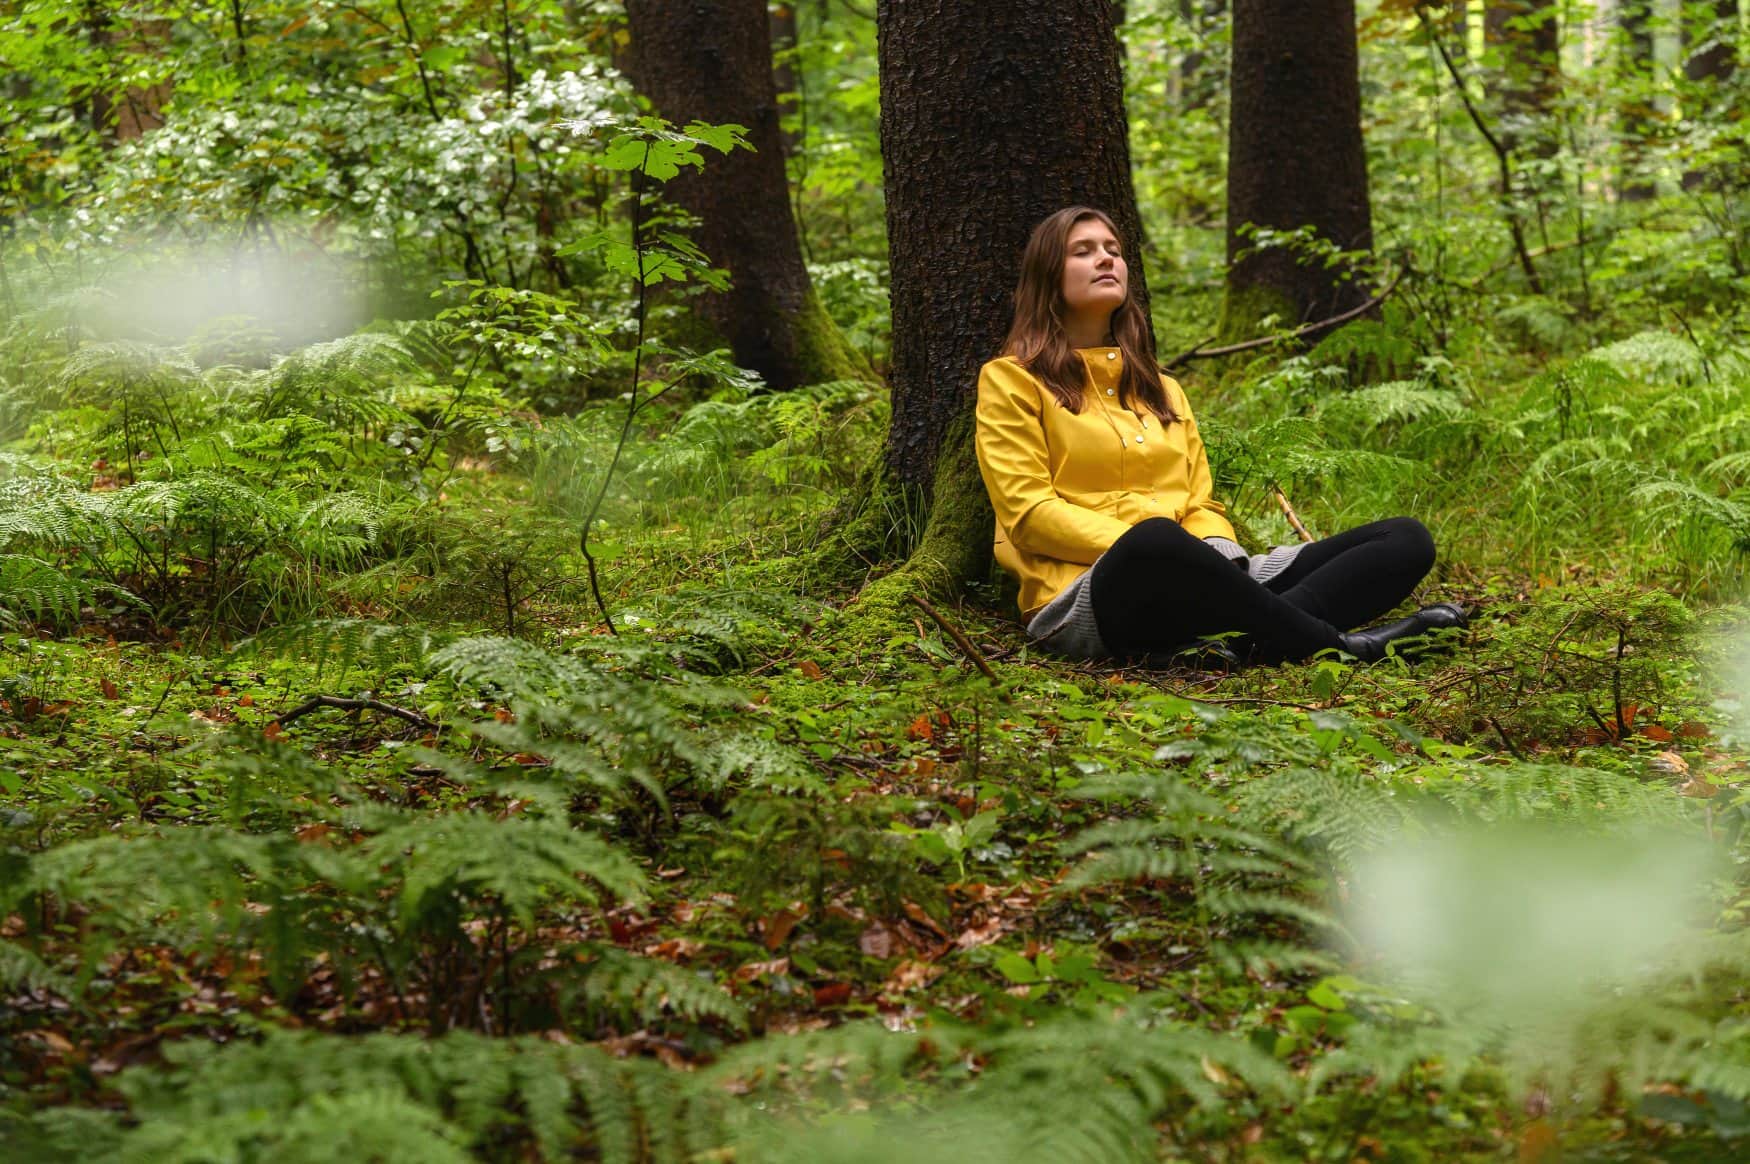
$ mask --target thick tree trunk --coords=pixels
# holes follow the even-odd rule
[[[883,0],[878,9],[882,105],[881,132],[886,185],[893,325],[893,416],[886,461],[899,480],[927,485],[933,477],[944,434],[970,406],[979,366],[995,355],[1009,324],[1020,253],[1032,227],[1054,210],[1080,201],[1110,212],[1128,243],[1138,236],[1119,60],[1110,0]],[[1142,288],[1141,270],[1132,268],[1132,285]]]
[[[1618,183],[1618,195],[1621,201],[1647,201],[1655,196],[1656,188],[1645,173],[1646,147],[1656,120],[1649,82],[1655,63],[1655,48],[1652,26],[1652,0],[1618,0],[1619,45],[1618,78],[1625,95],[1619,110],[1619,126],[1622,154],[1622,169]]]
[[[1259,247],[1248,228],[1288,231],[1311,227],[1318,243],[1348,251],[1370,252],[1372,243],[1368,181],[1361,129],[1354,0],[1306,0],[1289,6],[1268,0],[1234,0],[1227,202],[1229,270],[1221,331],[1226,338],[1243,339],[1255,334],[1260,319],[1273,314],[1292,324],[1326,319],[1362,304],[1369,295],[1346,267],[1286,246]]]
[[[729,270],[733,283],[729,292],[701,297],[702,314],[725,336],[738,363],[759,372],[773,389],[871,375],[861,358],[849,348],[815,297],[803,259],[789,200],[765,0],[626,0],[633,79],[663,117],[680,125],[694,120],[745,125],[754,151],[738,151],[712,162],[706,173],[686,173],[667,184],[667,196],[702,222],[695,238],[711,263]]]
[[[1111,0],[880,0],[877,10],[893,329],[892,420],[885,452],[886,487],[928,498],[928,519],[911,561],[928,564],[929,576],[908,582],[934,588],[983,575],[991,552],[992,519],[972,451],[972,409],[979,366],[996,355],[1008,327],[1021,250],[1033,226],[1067,204],[1086,203],[1111,213],[1132,255],[1140,232],[1131,177],[1120,55]],[[1147,296],[1139,263],[1130,276],[1137,294]]]
[[[1686,26],[1685,35],[1690,51],[1685,63],[1685,75],[1694,90],[1691,99],[1699,105],[1698,114],[1715,106],[1730,92],[1737,65],[1735,46],[1740,24],[1740,0],[1712,0],[1711,4],[1694,6],[1703,10],[1712,9],[1712,20],[1702,19]],[[1707,184],[1709,171],[1696,169],[1684,173],[1683,185],[1686,190],[1692,190]],[[1733,117],[1741,115],[1737,107],[1728,107],[1726,114]]]
[[[1499,95],[1502,114],[1501,137],[1509,153],[1520,154],[1524,149],[1545,157],[1557,149],[1557,136],[1545,123],[1558,90],[1560,75],[1558,29],[1555,0],[1488,0],[1484,16],[1485,40],[1500,61]]]

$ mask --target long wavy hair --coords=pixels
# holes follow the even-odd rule
[[[1013,358],[1037,376],[1063,407],[1075,414],[1081,411],[1087,375],[1084,362],[1069,343],[1062,321],[1066,306],[1061,288],[1069,235],[1078,223],[1096,219],[1118,236],[1118,229],[1108,214],[1089,206],[1072,206],[1053,213],[1034,228],[1023,252],[1013,319],[1002,353]],[[1128,288],[1125,301],[1113,311],[1110,326],[1114,342],[1123,355],[1118,397],[1125,408],[1144,408],[1168,424],[1177,419],[1162,382],[1146,314]]]

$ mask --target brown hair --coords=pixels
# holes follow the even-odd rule
[[[1037,376],[1063,407],[1074,413],[1080,413],[1087,374],[1083,360],[1070,345],[1062,324],[1063,299],[1062,284],[1069,234],[1079,222],[1098,219],[1117,236],[1117,226],[1107,214],[1089,206],[1072,206],[1053,213],[1034,228],[1023,252],[1013,319],[1002,353],[1011,357]],[[1168,424],[1177,418],[1162,382],[1147,318],[1138,301],[1129,292],[1111,316],[1111,332],[1123,358],[1119,389],[1119,400],[1125,408],[1143,407]]]

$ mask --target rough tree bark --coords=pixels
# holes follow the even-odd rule
[[[1090,204],[1110,212],[1133,254],[1140,227],[1132,183],[1119,47],[1109,0],[880,0],[877,11],[893,329],[892,420],[882,465],[869,491],[878,500],[904,495],[925,520],[916,544],[879,547],[911,552],[906,568],[864,594],[874,604],[879,589],[895,602],[911,591],[952,589],[988,570],[993,520],[971,447],[978,368],[996,354],[1009,324],[1021,250],[1034,224],[1070,203]],[[891,504],[873,504],[867,524],[885,527]],[[1132,286],[1146,297],[1141,264],[1132,267]]]
[[[1371,251],[1372,241],[1368,182],[1361,128],[1354,0],[1305,0],[1288,6],[1269,0],[1234,0],[1227,201],[1229,266],[1221,336],[1237,340],[1255,336],[1260,319],[1270,314],[1296,324],[1332,317],[1364,303],[1369,294],[1342,265],[1330,266],[1285,247],[1258,248],[1245,231],[1248,226],[1288,231],[1311,226],[1320,242],[1348,251]]]
[[[701,297],[702,314],[724,334],[738,363],[759,372],[774,390],[836,379],[871,377],[866,364],[847,344],[818,302],[804,264],[789,200],[766,5],[763,0],[626,0],[632,79],[663,117],[680,125],[694,120],[745,125],[754,148],[714,160],[705,173],[686,173],[667,184],[667,197],[701,221],[696,240],[712,264],[728,269],[733,281],[730,291]]]
[[[1646,148],[1656,117],[1648,84],[1655,62],[1655,48],[1652,24],[1652,0],[1618,0],[1619,49],[1618,80],[1627,94],[1618,111],[1622,154],[1622,166],[1617,186],[1619,200],[1631,202],[1646,201],[1656,196],[1656,189],[1644,171]]]
[[[1557,136],[1547,128],[1547,115],[1559,90],[1560,75],[1558,29],[1555,0],[1488,0],[1484,15],[1485,43],[1494,49],[1500,65],[1501,138],[1509,152],[1517,155],[1526,150],[1545,157],[1557,149]]]
[[[1690,52],[1685,61],[1685,75],[1696,91],[1696,97],[1704,109],[1714,105],[1728,93],[1737,67],[1735,47],[1736,34],[1740,26],[1740,0],[1712,0],[1711,4],[1697,6],[1704,12],[1711,8],[1711,20],[1703,19],[1687,25],[1685,31]],[[1684,172],[1683,189],[1692,190],[1708,184],[1709,172],[1700,168]],[[1740,115],[1736,106],[1727,110],[1728,117]]]

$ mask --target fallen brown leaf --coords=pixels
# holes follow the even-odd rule
[[[739,967],[730,975],[735,982],[749,982],[764,976],[774,976],[787,974],[790,966],[790,959],[786,957],[762,962],[750,962]]]
[[[895,933],[882,922],[877,922],[865,929],[859,938],[859,949],[864,955],[878,959],[885,960],[894,956],[896,941]]]
[[[769,951],[775,951],[784,943],[799,921],[808,915],[807,905],[798,902],[778,911],[763,920],[761,924],[764,944]]]
[[[839,1006],[849,1001],[852,993],[852,985],[847,982],[833,982],[816,987],[813,992],[813,998],[816,1006],[824,1007]]]
[[[1649,765],[1654,771],[1669,775],[1680,775],[1687,776],[1690,770],[1688,762],[1678,753],[1670,751],[1664,751],[1659,753],[1650,760]]]
[[[881,987],[884,993],[905,993],[925,986],[940,976],[944,971],[943,967],[926,962],[908,959],[900,962],[889,975]]]
[[[955,940],[955,946],[964,950],[991,944],[999,940],[1005,931],[1003,920],[999,917],[993,917],[981,925],[973,926],[961,932]]]

